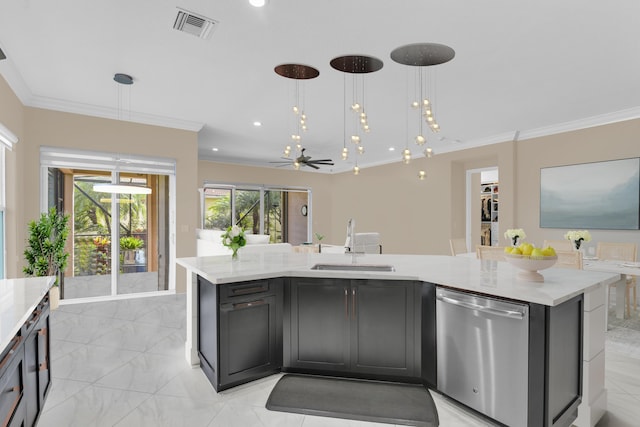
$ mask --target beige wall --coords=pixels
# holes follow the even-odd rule
[[[9,180],[15,188],[8,189],[9,194],[15,196],[15,200],[8,200],[8,206],[15,211],[15,218],[9,215],[7,243],[8,258],[7,277],[22,276],[23,256],[27,223],[38,216],[40,211],[39,200],[40,189],[39,152],[41,146],[48,146],[100,151],[126,153],[176,159],[176,252],[178,257],[195,256],[195,240],[194,235],[198,217],[197,172],[194,167],[197,163],[197,133],[173,129],[98,118],[35,108],[23,107],[6,85],[4,80],[0,78],[0,120],[21,138],[12,158],[7,160],[15,170],[7,169]],[[179,292],[185,289],[185,275],[179,266],[176,285]],[[15,238],[11,234],[16,230]]]
[[[349,172],[331,175],[268,168],[250,167],[199,161],[198,184],[202,185],[204,180],[266,184],[309,185],[313,190],[313,230],[326,234],[325,243],[340,244],[344,242],[347,220],[352,217],[356,219],[356,231],[361,232],[380,231],[384,253],[449,254],[449,238],[464,236],[466,227],[466,175],[468,170],[498,166],[500,186],[500,233],[499,240],[501,245],[506,244],[501,234],[508,228],[525,228],[530,242],[541,245],[544,239],[562,238],[566,230],[539,228],[539,170],[544,167],[639,156],[640,119],[518,142],[508,142],[436,155],[432,159],[420,158],[407,165],[398,163],[362,169],[358,177]],[[599,240],[640,242],[640,231],[608,231],[592,230],[593,246]],[[416,178],[419,169],[427,170],[427,179],[422,182]]]
[[[562,239],[566,230],[560,229],[539,228],[540,168],[636,157],[640,157],[640,119],[618,123],[522,141],[517,144],[517,157],[516,166],[518,183],[517,198],[518,227],[524,228],[528,236],[527,240],[537,244],[542,244],[544,239]],[[594,240],[586,246],[594,248],[597,241],[636,242],[640,247],[640,231],[590,230]],[[500,171],[500,181],[502,190],[502,171]]]
[[[352,215],[356,220],[356,230],[360,232],[375,231],[380,232],[384,253],[436,254],[450,254],[449,239],[453,237],[463,237],[465,232],[466,206],[466,170],[494,166],[500,167],[501,195],[501,215],[509,223],[514,210],[511,196],[502,199],[502,190],[506,196],[513,194],[513,186],[507,183],[512,180],[513,169],[512,164],[514,144],[510,142],[491,146],[435,155],[430,160],[423,157],[414,160],[407,166],[400,162],[382,166],[362,169],[358,177],[348,172],[334,176],[334,189],[333,233],[344,237],[347,221]],[[421,168],[427,171],[427,178],[423,181],[418,180],[418,172]]]

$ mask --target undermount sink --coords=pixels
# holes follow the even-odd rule
[[[351,271],[374,271],[391,272],[396,270],[392,265],[376,264],[339,264],[316,264],[310,269],[315,270],[328,270]]]

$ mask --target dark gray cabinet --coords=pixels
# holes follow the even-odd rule
[[[285,334],[285,366],[290,369],[320,372],[344,372],[356,375],[386,377],[407,377],[418,376],[420,360],[418,343],[420,334],[419,313],[419,288],[417,283],[403,281],[326,279],[295,278],[290,280],[286,297],[285,312],[285,324],[289,328]]]
[[[528,426],[570,426],[577,416],[578,407],[582,400],[583,356],[583,295],[579,295],[561,304],[553,307],[530,303],[529,370],[529,395]]]
[[[214,285],[199,276],[198,283],[198,349],[202,368],[214,387],[218,391],[280,371],[282,364],[282,279],[262,280],[220,285]]]
[[[0,388],[3,392],[0,396],[0,421],[3,426],[34,426],[43,407],[51,384],[51,375],[49,365],[49,321],[50,315],[49,298],[47,294],[41,301],[0,358]]]
[[[300,279],[290,279],[285,307],[285,323],[289,333],[285,333],[285,365],[289,367],[326,371],[344,371],[350,368],[350,298],[351,289],[349,280],[324,279]]]
[[[51,383],[51,378],[49,358],[49,330],[50,312],[48,295],[38,306],[25,326],[26,330],[24,348],[26,424],[28,426],[34,425],[44,405],[45,399]]]

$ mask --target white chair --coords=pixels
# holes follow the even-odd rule
[[[583,269],[583,264],[582,253],[578,251],[572,250],[555,250],[558,258],[555,267],[564,268],[579,269]],[[555,248],[556,248],[552,245],[551,246]]]
[[[634,243],[598,242],[596,250],[596,255],[599,260],[616,260],[632,262],[636,262],[637,252],[637,245]],[[627,284],[626,288],[625,303],[625,310],[626,316],[630,316],[630,311],[631,291],[633,291],[633,303],[634,311],[637,310],[637,299],[636,280],[635,276],[627,275],[626,280]],[[611,285],[609,288],[609,301],[610,299],[610,295]]]
[[[543,248],[549,246],[553,247],[556,251],[560,250],[561,251],[570,251],[574,250],[574,248],[573,243],[569,240],[544,240]]]
[[[468,253],[469,251],[467,247],[466,240],[465,238],[456,238],[454,239],[450,239],[450,243],[451,255],[454,256],[464,253]]]
[[[476,245],[476,254],[478,259],[485,260],[489,260],[504,261],[505,259],[504,250],[504,246],[494,246]]]

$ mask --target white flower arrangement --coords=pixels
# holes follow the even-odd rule
[[[246,237],[244,231],[241,227],[237,225],[232,226],[227,228],[227,231],[221,235],[223,245],[229,248],[233,251],[232,257],[236,259],[238,249],[246,245]]]
[[[588,230],[571,230],[566,233],[564,237],[574,243],[576,250],[580,249],[580,247],[583,242],[587,242],[591,241],[591,236]]]
[[[565,235],[564,238],[575,242],[576,241],[581,239],[586,242],[591,241],[591,236],[589,231],[587,230],[576,230],[572,231],[568,231]]]
[[[518,228],[520,229],[509,229],[505,231],[504,236],[506,239],[510,239],[512,242],[513,246],[516,246],[518,239],[522,239],[526,238],[526,234],[522,228]]]
[[[526,238],[526,234],[524,230],[521,228],[517,229],[509,229],[505,231],[504,235],[506,239],[520,238],[522,239]]]

